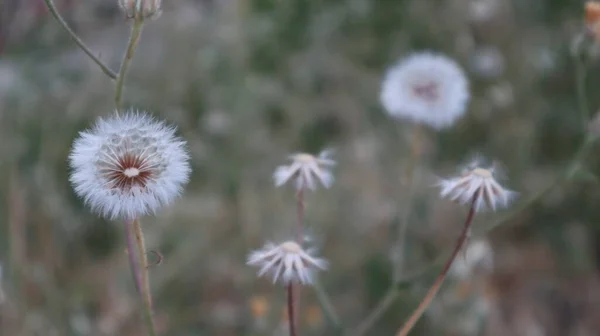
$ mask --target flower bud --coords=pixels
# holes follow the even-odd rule
[[[119,5],[126,15],[128,19],[129,18],[155,19],[160,15],[161,11],[162,0],[119,0]]]

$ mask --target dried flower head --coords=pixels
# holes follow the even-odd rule
[[[119,5],[125,13],[128,18],[132,18],[155,19],[159,17],[161,13],[162,0],[119,0]]]
[[[380,96],[381,103],[388,113],[394,117],[407,119],[417,123],[425,124],[437,129],[445,128],[454,124],[464,113],[470,97],[468,80],[460,66],[453,60],[445,56],[428,52],[420,52],[407,57],[389,69],[383,81]]]
[[[278,245],[268,242],[262,249],[251,252],[248,257],[247,264],[261,267],[257,276],[263,276],[268,273],[272,273],[273,277],[273,283],[280,279],[286,284],[293,282],[297,282],[303,284],[312,284],[315,270],[325,270],[328,264],[325,260],[313,256],[315,250],[305,250],[297,243],[293,241],[287,241]]]
[[[274,181],[276,186],[280,186],[284,184],[289,180],[295,178],[295,186],[297,190],[307,189],[315,190],[317,186],[315,180],[319,180],[325,188],[329,188],[333,183],[334,178],[329,168],[335,165],[335,161],[329,157],[332,155],[330,150],[324,150],[316,157],[310,154],[300,153],[290,155],[291,164],[287,165],[279,166],[273,174]]]
[[[123,115],[115,115],[106,119],[99,118],[93,129],[82,132],[74,142],[69,158],[72,170],[70,180],[76,192],[94,212],[111,219],[119,218],[132,219],[148,213],[154,213],[162,206],[169,204],[181,193],[183,184],[187,183],[190,172],[189,156],[185,148],[185,142],[175,136],[175,128],[167,126],[164,122],[157,121],[145,113],[129,112]]]
[[[506,207],[517,195],[517,193],[502,187],[497,181],[495,177],[499,173],[496,164],[486,168],[482,167],[479,160],[475,160],[462,172],[461,176],[447,179],[443,179],[438,183],[441,188],[441,197],[447,197],[462,204],[473,204],[476,211],[483,211],[487,208],[495,210],[499,207]]]

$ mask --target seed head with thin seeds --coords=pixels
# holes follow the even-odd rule
[[[295,180],[295,186],[297,190],[306,189],[316,190],[317,186],[317,180],[324,188],[329,188],[333,184],[334,178],[331,169],[336,163],[331,157],[331,150],[326,150],[321,152],[317,157],[306,153],[297,153],[289,156],[291,164],[279,166],[273,174],[274,181],[276,186],[281,186],[292,179]]]
[[[476,211],[483,211],[487,209],[495,210],[500,207],[507,207],[513,199],[517,196],[516,192],[507,189],[500,185],[496,179],[497,172],[497,166],[493,166],[484,168],[480,164],[478,160],[471,163],[467,168],[463,170],[461,176],[445,179],[441,179],[438,184],[441,188],[440,193],[441,197],[457,201],[462,204],[469,204],[473,202]]]
[[[272,274],[274,283],[280,280],[285,284],[289,284],[293,282],[304,284],[312,284],[314,280],[314,274],[316,270],[325,270],[328,265],[327,261],[313,256],[315,252],[313,249],[305,250],[297,243],[293,241],[287,241],[278,245],[268,242],[262,249],[251,252],[248,257],[247,264],[261,267],[257,276],[263,276],[268,273]]]
[[[93,211],[109,219],[133,219],[148,213],[154,213],[161,207],[169,204],[179,195],[190,174],[189,157],[184,141],[175,136],[175,128],[168,126],[163,122],[156,120],[147,114],[130,111],[124,114],[99,119],[93,128],[80,133],[79,137],[75,140],[69,157],[71,169],[70,179],[75,191]]]

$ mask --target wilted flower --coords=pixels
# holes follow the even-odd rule
[[[184,141],[175,136],[175,128],[167,126],[164,122],[157,121],[147,114],[129,112],[124,115],[115,115],[106,119],[99,118],[93,129],[82,132],[74,142],[69,158],[72,170],[70,180],[76,192],[94,212],[111,219],[120,218],[133,219],[145,214],[154,212],[162,206],[169,204],[181,193],[183,184],[187,183],[190,172],[189,158]]]
[[[121,8],[125,13],[128,18],[132,18],[139,17],[146,19],[147,18],[157,18],[161,13],[162,0],[119,0],[119,4]]]
[[[497,167],[493,166],[486,168],[482,168],[477,160],[464,169],[460,176],[448,179],[443,179],[438,183],[441,188],[441,197],[446,197],[464,204],[473,204],[476,211],[482,211],[488,208],[495,210],[498,206],[505,207],[516,197],[517,193],[504,188],[496,181],[495,174],[497,174]]]
[[[313,274],[316,269],[325,270],[327,267],[327,262],[323,259],[318,258],[313,256],[314,250],[305,250],[297,243],[293,241],[287,241],[278,245],[268,242],[262,249],[251,252],[248,257],[247,264],[261,267],[257,276],[263,276],[267,273],[272,273],[273,277],[273,283],[280,279],[286,284],[293,282],[298,282],[302,284],[313,284]]]
[[[420,52],[408,57],[389,69],[382,84],[380,96],[381,103],[389,114],[395,117],[408,119],[414,122],[426,124],[437,129],[445,128],[454,124],[464,113],[470,97],[468,80],[460,66],[453,60],[443,55],[426,52]]]
[[[332,174],[330,168],[335,165],[335,161],[330,158],[331,151],[325,150],[316,157],[310,154],[302,153],[293,154],[289,157],[292,161],[291,165],[284,165],[277,168],[273,175],[276,187],[284,184],[293,177],[295,180],[295,185],[298,190],[308,188],[312,190],[316,189],[317,185],[315,180],[319,180],[325,188],[329,188],[332,184],[334,179]]]

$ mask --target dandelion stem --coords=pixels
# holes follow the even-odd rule
[[[63,28],[69,35],[73,40],[84,52],[93,62],[97,64],[104,73],[111,79],[116,80],[118,75],[114,72],[107,66],[97,57],[94,54],[77,35],[68,25],[67,23],[58,12],[56,7],[52,0],[44,0],[44,1],[50,12]]]
[[[288,319],[290,336],[296,336],[297,334],[296,329],[295,316],[295,312],[294,287],[291,282],[287,287],[287,297]]]
[[[298,229],[297,236],[297,240],[299,244],[302,244],[304,232],[304,213],[305,209],[304,202],[304,188],[300,188],[297,192],[297,231]]]
[[[438,291],[442,285],[454,261],[457,257],[463,246],[469,234],[471,225],[475,212],[475,205],[477,200],[478,194],[474,195],[472,202],[461,233],[450,257],[447,261],[442,270],[429,290],[424,298],[401,329],[395,336],[405,336],[409,333],[433,300]]]
[[[398,230],[396,245],[399,254],[394,269],[394,283],[398,282],[401,277],[404,265],[407,246],[406,245],[406,239],[409,223],[411,211],[411,205],[414,192],[414,173],[420,157],[421,151],[421,145],[422,127],[419,125],[414,125],[410,148],[410,157],[406,171],[405,180],[407,191],[407,195],[402,214],[402,218]]]
[[[137,16],[134,21],[129,40],[127,49],[124,56],[119,72],[116,79],[115,103],[117,111],[121,109],[123,89],[126,74],[141,36],[144,20],[142,16]]]
[[[133,221],[127,221],[125,226],[126,230],[127,252],[130,266],[136,289],[137,292],[140,293],[141,285],[140,267],[138,257],[137,258],[136,240],[133,228]]]
[[[155,336],[156,334],[152,310],[152,298],[150,288],[148,272],[148,263],[143,234],[140,221],[137,219],[133,221],[133,228],[137,250],[137,254],[139,262],[137,272],[137,276],[135,276],[136,282],[138,282],[138,286],[143,305],[144,317],[149,336]]]

